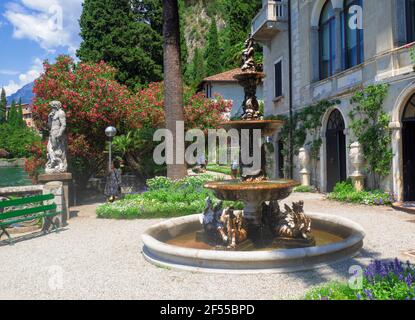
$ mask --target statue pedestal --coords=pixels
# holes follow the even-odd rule
[[[62,184],[63,193],[60,200],[59,195],[55,198],[57,206],[62,208],[62,224],[66,226],[67,219],[68,221],[70,217],[69,204],[69,184],[72,180],[72,173],[52,173],[50,174],[45,174],[39,175],[38,180],[41,184],[44,184],[46,189],[50,190],[54,190],[58,184],[55,185],[56,182]]]
[[[365,176],[361,174],[355,174],[350,176],[353,185],[356,190],[357,191],[359,192],[364,190],[364,184]]]
[[[299,171],[301,178],[301,182],[302,186],[310,186],[311,184],[311,174],[309,170],[308,170],[310,163],[310,155],[308,149],[307,149],[303,147],[299,149],[299,154],[298,156],[301,167],[302,168],[300,172]]]
[[[301,184],[303,186],[311,186],[311,174],[306,170],[302,170],[301,172],[300,170]]]
[[[352,183],[355,189],[359,192],[364,190],[364,183],[365,177],[361,172],[362,169],[365,164],[365,161],[361,144],[358,142],[354,142],[350,147],[350,161],[355,170],[354,171],[350,176],[351,180],[352,178]]]

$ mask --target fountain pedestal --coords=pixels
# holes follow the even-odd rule
[[[244,207],[244,218],[248,225],[254,227],[258,227],[261,225],[262,215],[262,202],[258,200],[259,201],[253,202],[244,202],[245,206]]]

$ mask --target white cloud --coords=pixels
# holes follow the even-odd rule
[[[19,75],[18,80],[17,82],[13,80],[9,81],[8,85],[4,86],[7,96],[9,96],[17,91],[25,85],[37,79],[40,75],[43,70],[43,63],[41,59],[37,58],[36,57],[33,64],[27,72]]]
[[[6,75],[10,76],[19,74],[19,71],[6,69],[0,69],[0,75]]]
[[[82,11],[82,4],[83,0],[21,0],[18,2],[16,0],[7,4],[4,16],[14,27],[13,37],[19,39],[29,39],[35,41],[44,49],[48,52],[54,52],[57,48],[62,47],[67,48],[69,53],[74,54],[79,45],[80,40],[79,35],[79,25],[78,20]]]

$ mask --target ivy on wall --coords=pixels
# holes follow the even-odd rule
[[[393,156],[391,145],[392,140],[389,125],[391,118],[383,109],[383,103],[387,95],[389,86],[386,84],[380,84],[376,85],[369,85],[364,89],[355,93],[350,102],[354,107],[349,114],[351,121],[350,127],[362,147],[364,156],[367,162],[369,172],[371,173],[374,180],[374,185],[377,189],[380,184],[380,179],[390,174],[391,167],[391,163]]]
[[[300,148],[308,146],[310,151],[310,157],[315,167],[319,158],[320,149],[322,144],[321,132],[322,124],[322,118],[328,109],[340,103],[340,100],[322,100],[314,104],[310,105],[296,112],[294,112],[292,122],[292,128],[288,116],[283,115],[267,117],[266,119],[276,119],[284,121],[284,125],[281,130],[279,136],[284,146],[282,153],[286,158],[290,156],[290,131],[292,130],[293,134],[293,141],[292,152],[297,156]],[[307,138],[308,137],[312,138],[306,144]]]

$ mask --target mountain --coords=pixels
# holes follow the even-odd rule
[[[15,93],[7,97],[7,104],[9,105],[11,104],[13,100],[17,102],[19,102],[20,97],[22,99],[22,103],[31,103],[34,96],[34,95],[32,91],[34,86],[34,82],[33,82],[26,85],[20,89]]]

